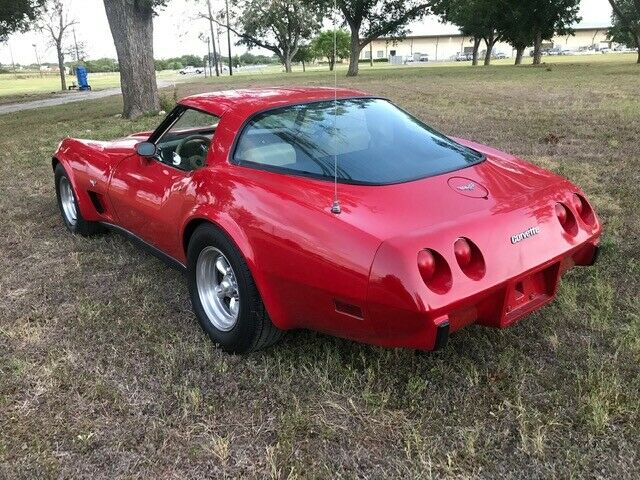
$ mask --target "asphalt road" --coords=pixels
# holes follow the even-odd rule
[[[117,95],[121,95],[121,89],[119,87],[100,90],[80,92],[76,91],[55,93],[53,97],[38,100],[0,105],[0,115],[22,111],[83,101],[102,98]],[[157,80],[158,89],[170,86],[175,82],[164,80]]]

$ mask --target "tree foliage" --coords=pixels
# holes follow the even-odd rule
[[[346,22],[350,29],[350,64],[347,76],[355,76],[358,72],[358,61],[361,50],[372,41],[382,36],[388,36],[394,38],[403,38],[407,33],[407,24],[411,21],[422,17],[428,13],[430,7],[433,2],[425,0],[336,0],[337,6],[344,16]]]
[[[31,23],[37,19],[45,0],[0,0],[0,41],[4,41],[10,33],[25,31],[31,27]]]
[[[112,58],[100,58],[93,60],[86,60],[83,62],[86,67],[88,72],[96,73],[99,72],[116,72],[120,69],[116,60]]]
[[[543,40],[551,40],[555,34],[562,35],[574,34],[572,26],[580,20],[579,14],[580,0],[526,0],[526,4],[529,8],[528,12],[529,24],[533,33],[534,55],[534,64],[541,64],[541,46]]]
[[[486,47],[485,64],[489,64],[493,47],[496,43],[502,39],[505,19],[504,11],[507,0],[435,0],[433,7],[433,11],[441,16],[445,21],[457,25],[463,35],[474,38],[473,64],[477,65],[478,48],[480,44],[480,40],[484,40]]]
[[[486,63],[490,62],[490,49],[499,40],[506,40],[518,51],[517,62],[522,58],[522,53],[527,46],[534,45],[534,63],[540,63],[541,45],[543,40],[550,40],[555,34],[564,35],[573,33],[572,25],[579,21],[579,10],[580,0],[435,0],[433,9],[446,20],[459,26],[463,34],[474,37],[474,64],[476,63],[478,39],[483,39],[487,45]]]
[[[310,45],[301,45],[296,53],[291,60],[294,62],[298,62],[302,63],[303,68],[303,72],[306,71],[306,64],[313,61],[316,57],[314,52]]]
[[[287,72],[291,72],[291,61],[304,41],[311,38],[314,33],[319,30],[324,12],[319,3],[302,0],[245,0],[238,2],[234,16],[234,26],[230,29],[240,37],[239,44],[243,44],[249,47],[261,47],[274,53],[281,61]]]
[[[328,59],[330,71],[334,69],[336,58],[341,59],[349,58],[350,52],[350,35],[347,31],[340,29],[335,29],[335,56],[334,53],[334,30],[330,30],[321,32],[311,41],[311,46],[316,58]]]
[[[633,46],[637,48],[638,52],[638,63],[640,63],[640,0],[609,0],[613,10],[612,21],[612,27],[609,31],[609,38],[614,41],[627,46]]]

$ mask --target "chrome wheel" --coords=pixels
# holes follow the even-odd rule
[[[61,176],[59,182],[59,191],[62,210],[66,220],[71,226],[75,226],[77,222],[77,212],[75,199],[71,185],[67,177],[65,176]]]
[[[228,260],[220,250],[209,245],[201,251],[198,257],[196,265],[196,282],[199,299],[208,320],[216,329],[223,331],[230,331],[235,326],[238,319],[240,307],[240,294],[235,274]]]

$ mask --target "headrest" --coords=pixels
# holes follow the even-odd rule
[[[240,157],[243,160],[253,162],[259,164],[271,166],[282,167],[296,163],[296,153],[293,147],[287,143],[273,143],[271,144],[254,146],[242,150]]]

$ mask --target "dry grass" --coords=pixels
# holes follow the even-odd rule
[[[572,271],[563,282],[558,300],[505,332],[473,326],[454,336],[446,350],[433,354],[374,348],[307,332],[294,332],[274,349],[244,357],[229,356],[213,348],[192,316],[183,277],[115,235],[86,240],[66,233],[56,208],[49,158],[61,136],[111,138],[156,125],[158,117],[131,122],[115,118],[121,105],[110,99],[0,117],[4,133],[0,166],[0,270],[0,478],[234,478],[437,477],[472,478],[636,478],[640,469],[640,222],[638,213],[640,174],[640,102],[637,97],[640,67],[620,64],[555,65],[551,68],[513,67],[377,70],[339,83],[387,96],[444,132],[492,144],[568,176],[584,187],[606,224],[601,261],[595,268]],[[279,84],[331,84],[325,72],[305,75],[249,77],[180,87],[179,94],[238,85]]]

